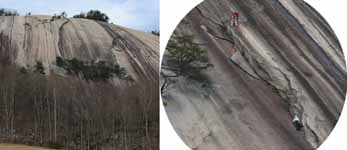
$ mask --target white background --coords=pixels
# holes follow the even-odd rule
[[[347,14],[347,1],[343,0],[306,0],[309,4],[315,8],[328,22],[332,27],[340,41],[345,55],[347,55],[347,17],[343,14]],[[160,47],[161,47],[160,51],[162,56],[166,44],[171,34],[181,19],[194,7],[199,4],[203,0],[161,0],[160,33],[161,31]],[[190,150],[179,137],[174,130],[169,121],[162,105],[160,107],[160,146],[161,150]],[[325,142],[321,146],[318,150],[347,150],[347,143],[346,139],[347,135],[347,113],[345,108],[335,128],[331,134]]]

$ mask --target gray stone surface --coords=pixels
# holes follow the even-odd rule
[[[201,47],[208,50],[209,61],[214,67],[205,71],[211,84],[209,89],[201,88],[200,84],[182,77],[163,95],[166,111],[176,131],[189,147],[199,150],[219,150],[223,149],[242,150],[310,150],[318,148],[333,129],[343,108],[347,85],[347,77],[345,61],[341,47],[333,31],[323,18],[314,10],[301,0],[206,0],[188,14],[176,29],[175,34],[184,35],[194,35],[196,41],[203,43]],[[241,15],[240,27],[230,27],[228,19],[233,11],[239,11]],[[303,131],[296,131],[291,121],[296,114],[300,117],[304,126]],[[230,53],[231,48],[235,49],[237,53]],[[165,54],[163,63],[165,66]]]
[[[153,80],[158,79],[159,55],[159,38],[151,34],[97,21],[85,19],[72,19],[68,18],[58,19],[52,19],[52,16],[20,16],[10,17],[0,16],[0,33],[9,39],[11,47],[8,51],[11,57],[11,61],[21,66],[33,66],[38,61],[42,61],[47,71],[56,70],[52,64],[54,64],[57,56],[69,59],[74,58],[82,60],[103,60],[117,62],[121,67],[125,67],[129,74],[136,80],[140,77]]]

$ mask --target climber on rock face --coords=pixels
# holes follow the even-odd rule
[[[232,12],[231,20],[232,26],[233,26],[237,27],[239,24],[239,19],[240,13],[238,12]]]
[[[239,12],[236,12],[234,13],[235,17],[236,26],[240,25],[239,24],[239,16],[240,16]]]
[[[297,131],[299,131],[303,128],[303,124],[302,123],[297,115],[295,115],[294,120],[293,118],[292,122],[295,127]]]

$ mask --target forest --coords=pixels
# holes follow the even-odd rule
[[[61,76],[53,74],[45,75],[35,72],[22,72],[17,66],[0,65],[0,72],[0,141],[5,142],[18,143],[32,145],[41,145],[48,146],[52,148],[60,148],[72,146],[76,149],[99,149],[103,148],[120,149],[156,149],[157,144],[158,132],[155,132],[159,129],[156,98],[144,99],[142,95],[145,95],[143,84],[138,84],[127,87],[120,88],[108,82],[89,82],[75,76]]]

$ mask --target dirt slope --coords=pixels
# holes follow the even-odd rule
[[[179,25],[175,33],[179,35],[194,35],[195,43],[201,43],[201,48],[207,49],[209,61],[214,67],[205,71],[210,84],[208,88],[201,87],[201,84],[182,77],[173,86],[162,98],[167,103],[166,111],[175,129],[185,142],[193,149],[206,150],[230,149],[237,150],[307,150],[316,149],[327,137],[336,123],[343,107],[347,85],[347,73],[343,53],[335,35],[330,27],[318,13],[301,0],[207,0],[191,11]],[[240,27],[231,27],[229,17],[234,10],[241,12]],[[304,131],[296,131],[291,122],[295,115],[300,117],[304,125]]]

